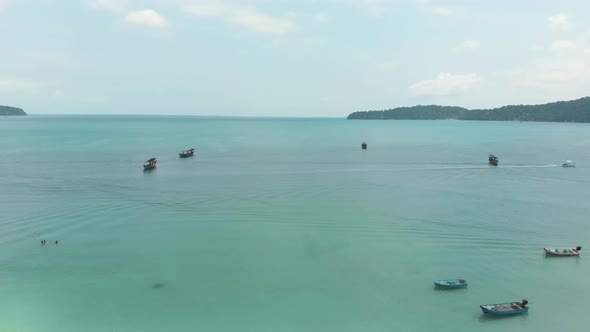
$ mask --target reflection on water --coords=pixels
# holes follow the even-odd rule
[[[144,169],[143,172],[145,174],[151,174],[156,172],[157,168],[150,168],[148,169]]]

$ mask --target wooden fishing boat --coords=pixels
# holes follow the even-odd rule
[[[467,286],[467,281],[463,279],[449,279],[445,280],[438,280],[434,281],[434,285],[437,287],[446,288],[463,288]]]
[[[490,153],[488,160],[490,165],[497,166],[499,161],[498,162],[498,158],[495,155],[491,154]]]
[[[582,247],[579,246],[575,248],[557,249],[559,248],[544,248],[546,255],[557,256],[579,256],[581,251]]]
[[[195,149],[193,148],[194,149],[190,149],[182,151],[179,153],[179,157],[182,158],[190,157],[194,156],[194,153]]]
[[[520,314],[528,312],[529,307],[527,307],[528,301],[525,299],[523,299],[522,302],[516,302],[496,304],[480,305],[480,307],[484,314],[501,315],[511,315]]]
[[[156,158],[151,158],[147,160],[146,160],[143,165],[145,171],[146,170],[152,169],[156,167],[157,162]]]

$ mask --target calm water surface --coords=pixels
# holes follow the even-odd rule
[[[590,324],[590,258],[545,258],[543,246],[582,246],[590,250],[590,125],[577,124],[433,121],[358,121],[315,119],[226,119],[186,117],[32,116],[25,118],[0,118],[0,331],[564,331],[584,331]],[[482,315],[478,305],[528,298],[531,308],[529,314],[500,320]],[[434,279],[462,277],[471,281],[467,290],[437,291],[431,286]],[[153,156],[160,160],[156,171],[143,173],[142,161]],[[177,151],[193,147],[197,149],[195,158],[178,159]],[[487,166],[488,152],[499,155],[500,167]],[[578,168],[567,169],[556,166],[566,159],[576,160]],[[369,150],[360,150],[361,141],[369,142]],[[41,240],[61,242],[40,246]]]

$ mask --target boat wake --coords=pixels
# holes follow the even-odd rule
[[[466,164],[460,165],[452,164],[444,166],[440,164],[436,164],[431,166],[425,166],[421,163],[420,167],[396,168],[398,170],[450,170],[473,169],[495,169],[496,166],[492,167],[490,165],[472,164]],[[557,167],[560,165],[552,164],[502,164],[496,167],[500,168],[546,168]]]
[[[557,167],[560,165],[554,164],[509,164],[505,165],[500,166],[506,168],[506,167],[511,168],[544,168]]]

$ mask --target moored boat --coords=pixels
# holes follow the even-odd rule
[[[146,160],[143,165],[145,171],[146,170],[152,169],[156,167],[157,162],[156,158],[151,158],[147,160]]]
[[[495,304],[481,305],[480,306],[484,314],[501,315],[512,315],[524,313],[528,312],[528,306],[527,308],[528,301],[525,299],[523,299],[522,302],[516,302]]]
[[[571,160],[567,160],[561,165],[564,167],[574,167],[576,166],[575,162],[574,162]]]
[[[579,246],[575,248],[558,249],[560,248],[544,248],[546,255],[557,256],[579,256],[582,248],[583,247]]]
[[[462,288],[467,286],[467,281],[463,279],[449,279],[445,280],[438,280],[434,281],[434,285],[437,287],[446,288]]]
[[[361,147],[363,149],[367,149],[367,143],[366,142],[362,142]]]
[[[488,161],[489,161],[490,166],[491,165],[497,166],[498,164],[498,159],[495,155],[491,154],[490,153]]]
[[[195,149],[193,148],[191,149],[185,150],[180,152],[179,155],[180,158],[192,157],[194,154]]]

